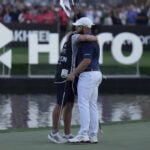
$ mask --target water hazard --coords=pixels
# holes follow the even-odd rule
[[[37,94],[33,95],[29,94],[19,95],[12,94],[2,95],[1,93],[0,98],[0,129],[17,128],[47,127],[52,125],[52,112],[55,105],[55,101],[56,97],[55,95]],[[116,121],[133,120],[137,120],[146,119],[150,118],[150,95],[101,95],[98,99],[98,105],[100,120],[102,122],[106,122],[110,121],[112,122]],[[73,110],[72,126],[73,125],[79,124],[79,113],[78,108],[76,103]]]

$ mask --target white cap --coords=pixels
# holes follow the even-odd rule
[[[71,24],[75,25],[73,26],[85,26],[89,28],[93,27],[91,26],[94,25],[92,21],[87,17],[83,17],[79,19],[75,22]]]

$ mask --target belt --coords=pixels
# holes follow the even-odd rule
[[[92,69],[86,69],[82,72],[86,72],[95,71],[99,71],[99,69],[94,69],[90,68]]]

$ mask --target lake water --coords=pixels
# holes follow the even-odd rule
[[[52,124],[52,112],[55,105],[55,101],[56,97],[55,95],[37,94],[26,94],[22,95],[8,94],[0,94],[0,130],[4,129],[13,128],[29,128],[44,127],[51,126]],[[146,119],[150,118],[150,95],[100,95],[98,99],[98,104],[100,120],[102,122],[108,122],[131,120],[137,120]],[[76,125],[79,124],[79,113],[78,108],[76,102],[73,111],[72,125]]]

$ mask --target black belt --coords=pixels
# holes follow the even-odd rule
[[[95,71],[99,71],[99,69],[86,69],[82,72],[86,72]]]

